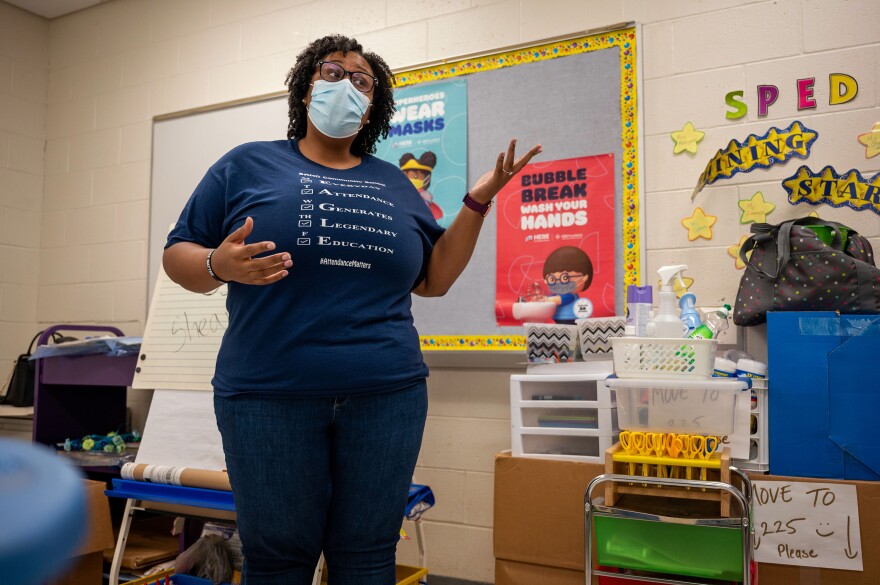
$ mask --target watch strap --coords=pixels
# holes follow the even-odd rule
[[[489,203],[485,204],[480,203],[473,199],[469,192],[464,195],[463,201],[464,205],[470,209],[480,214],[481,216],[486,217],[494,203],[494,201],[490,201]]]

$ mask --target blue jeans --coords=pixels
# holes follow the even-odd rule
[[[330,397],[214,397],[215,413],[222,440],[237,513],[237,522],[245,559],[242,585],[310,585],[322,550],[326,559],[330,585],[391,585],[395,583],[395,554],[408,494],[421,443],[427,412],[427,388],[424,379],[405,389],[386,393]]]

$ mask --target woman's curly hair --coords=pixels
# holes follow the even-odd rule
[[[303,101],[308,94],[312,77],[318,66],[318,62],[333,52],[354,52],[360,54],[367,62],[378,80],[372,91],[372,106],[370,110],[369,121],[358,133],[350,149],[351,153],[358,157],[375,152],[376,144],[380,138],[386,138],[390,129],[390,121],[395,109],[392,88],[394,78],[390,69],[382,58],[371,52],[365,52],[357,40],[340,35],[332,35],[315,40],[298,55],[294,65],[287,74],[286,83],[288,88],[289,122],[287,135],[288,139],[305,137],[307,128],[307,110]]]

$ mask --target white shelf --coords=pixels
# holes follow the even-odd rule
[[[598,462],[604,461],[604,451],[616,441],[618,435],[615,394],[605,386],[604,380],[610,373],[610,362],[606,366],[591,373],[569,374],[531,374],[511,376],[511,434],[512,454],[516,456],[575,461]],[[569,421],[572,426],[540,426],[542,417],[549,424],[566,425]],[[589,428],[579,427],[586,420],[596,425]],[[567,399],[537,399],[542,396],[551,397],[567,397]]]
[[[511,408],[529,405],[554,406],[561,408],[574,408],[588,406],[594,408],[610,408],[616,406],[616,398],[613,391],[609,391],[603,382],[610,372],[593,374],[569,375],[511,375]],[[568,397],[562,400],[538,399],[539,396]]]
[[[515,436],[512,446],[512,452],[514,456],[592,462],[600,463],[605,461],[605,451],[615,443],[618,436],[591,436],[580,433],[576,434],[554,433],[524,433]]]
[[[743,469],[758,471],[769,471],[769,432],[768,399],[769,384],[767,379],[753,379],[751,393],[757,400],[751,403],[753,405],[749,412],[749,445],[750,451],[748,460],[734,460],[735,465]],[[755,417],[755,423],[754,428],[752,422]]]
[[[618,432],[616,409],[607,409],[583,407],[561,409],[529,406],[512,413],[511,421],[513,432],[548,434],[554,434],[555,432],[572,431],[592,436],[607,435]],[[579,416],[595,420],[595,424],[587,427],[573,425],[569,426],[552,426],[540,424],[540,418],[553,415],[566,417],[573,416]]]

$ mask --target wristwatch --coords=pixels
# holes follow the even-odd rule
[[[485,204],[480,203],[473,199],[469,192],[464,195],[463,201],[464,205],[470,209],[480,214],[484,217],[486,217],[494,203],[494,201],[490,201],[489,203]]]

